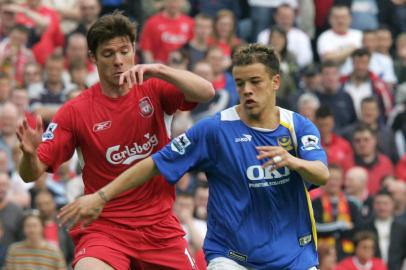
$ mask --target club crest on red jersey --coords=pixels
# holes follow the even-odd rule
[[[153,109],[152,103],[149,97],[143,97],[139,102],[139,106],[141,115],[144,117],[148,117],[152,116],[152,115],[154,111],[154,107]]]

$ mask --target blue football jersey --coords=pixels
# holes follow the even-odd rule
[[[176,183],[182,175],[189,171],[197,170],[206,172],[209,185],[208,216],[208,229],[204,244],[205,255],[208,261],[220,256],[229,258],[247,267],[258,269],[275,269],[304,270],[318,265],[316,246],[316,232],[311,203],[308,193],[309,184],[296,172],[285,167],[277,170],[270,170],[261,166],[266,160],[257,160],[258,152],[255,147],[270,145],[283,147],[293,155],[306,160],[319,160],[327,164],[326,156],[320,144],[320,135],[314,124],[299,114],[280,108],[280,125],[274,130],[267,130],[251,127],[242,122],[234,106],[198,123],[185,133],[179,136],[152,157],[159,170],[170,183]]]

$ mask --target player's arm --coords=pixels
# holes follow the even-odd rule
[[[317,185],[322,185],[326,184],[329,177],[329,172],[327,166],[322,162],[318,160],[307,160],[296,157],[292,155],[286,150],[282,147],[278,146],[260,146],[256,148],[259,152],[259,155],[257,157],[260,161],[266,158],[270,160],[263,164],[263,167],[272,169],[272,170],[284,167],[288,167],[289,169],[297,172],[307,181],[312,184]]]
[[[19,173],[22,179],[26,182],[31,182],[36,180],[47,170],[47,165],[40,161],[37,154],[37,148],[41,142],[42,128],[42,119],[38,115],[36,122],[36,127],[37,128],[33,129],[29,127],[26,119],[23,120],[22,124],[18,127],[17,132],[17,136],[20,142],[20,147],[23,153],[19,166]]]
[[[100,214],[105,204],[110,200],[122,193],[133,188],[137,187],[150,180],[154,176],[159,174],[159,172],[151,156],[150,156],[131,167],[107,185],[95,193],[81,197],[73,202],[63,207],[58,217],[63,225],[69,224],[71,227],[79,221],[83,220],[85,225],[96,219]]]
[[[151,77],[155,77],[171,83],[181,90],[185,96],[186,101],[193,102],[208,102],[215,94],[214,88],[210,82],[195,74],[189,71],[177,69],[161,64],[145,64],[141,65],[137,65],[120,75],[120,84],[127,83],[130,89],[134,85],[143,83],[143,81]]]

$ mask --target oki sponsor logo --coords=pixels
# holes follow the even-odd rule
[[[121,147],[121,145],[112,146],[108,148],[106,154],[106,158],[108,162],[115,165],[120,164],[126,164],[126,165],[130,164],[134,161],[148,157],[152,152],[155,146],[157,146],[158,142],[157,136],[155,134],[151,136],[149,133],[144,135],[147,141],[142,144],[134,143],[132,145],[128,146]]]
[[[283,174],[277,170],[270,170],[259,165],[254,165],[256,166],[251,166],[247,168],[247,173],[246,171],[247,177],[248,179],[253,181],[260,180],[266,180],[284,178],[289,176],[290,175],[290,171],[288,167],[284,167],[284,172]]]

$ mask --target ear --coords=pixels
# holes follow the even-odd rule
[[[281,82],[280,74],[277,74],[272,77],[273,85],[273,89],[274,91],[278,91],[278,90],[280,86],[280,80]]]

